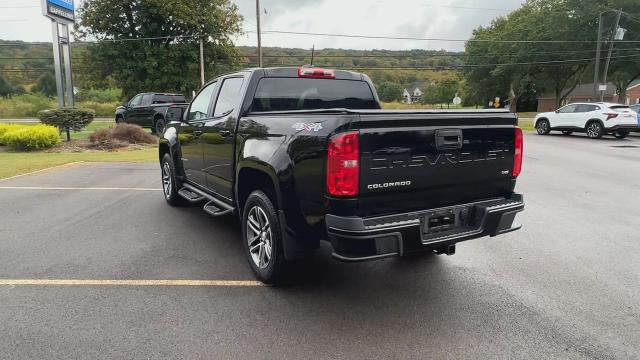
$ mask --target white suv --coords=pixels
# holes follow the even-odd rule
[[[562,131],[563,134],[568,135],[574,132],[586,132],[590,138],[600,138],[605,134],[611,134],[618,138],[624,138],[632,131],[637,130],[638,125],[635,113],[626,105],[611,103],[572,103],[560,108],[554,112],[543,113],[537,114],[534,120],[535,127],[539,135],[546,135],[552,130]]]

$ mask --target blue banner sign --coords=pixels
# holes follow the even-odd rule
[[[64,23],[75,23],[75,17],[74,12],[75,8],[74,4],[74,0],[42,0],[43,8],[43,14],[59,22]]]

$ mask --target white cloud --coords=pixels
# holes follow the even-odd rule
[[[431,1],[417,0],[381,0],[375,1],[355,0],[261,0],[261,6],[268,12],[263,17],[263,29],[268,30],[403,37],[467,39],[475,27],[488,25],[492,19],[520,6],[522,0],[485,0],[481,2],[470,0]],[[326,37],[277,34],[263,34],[263,46],[311,48],[314,43],[316,48],[384,49],[437,49],[460,50],[464,47],[462,42],[421,41]],[[42,16],[38,0],[26,0],[18,2],[0,2],[0,39],[32,41],[51,41],[51,26],[49,20]],[[245,30],[255,30],[255,0],[234,0],[245,20]],[[238,45],[255,45],[257,41],[253,32],[237,39]],[[9,6],[36,6],[31,8],[3,8]],[[484,8],[488,10],[471,9],[469,8]],[[487,9],[505,9],[497,11]]]

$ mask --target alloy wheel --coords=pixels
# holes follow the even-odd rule
[[[542,135],[548,133],[549,129],[549,123],[546,121],[543,120],[539,122],[538,123],[536,127],[538,134]]]
[[[597,138],[599,135],[601,131],[601,128],[599,124],[595,122],[594,122],[590,124],[587,129],[587,133],[588,137],[593,138]]]
[[[172,188],[171,168],[168,162],[166,162],[163,165],[162,172],[162,176],[163,188],[165,196],[168,200],[171,196]]]
[[[273,243],[273,235],[271,229],[269,220],[265,212],[261,207],[256,205],[249,212],[247,219],[247,239],[249,251],[252,260],[257,267],[261,269],[268,267],[272,259]]]

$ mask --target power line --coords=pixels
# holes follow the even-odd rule
[[[404,37],[384,36],[366,35],[344,34],[327,33],[305,32],[290,31],[268,30],[264,30],[262,34],[277,34],[300,35],[320,36],[331,37],[355,38],[393,40],[427,41],[454,42],[480,42],[503,43],[595,43],[595,40],[505,40],[483,39],[458,39],[436,38]],[[640,43],[640,40],[619,40],[618,43]]]

